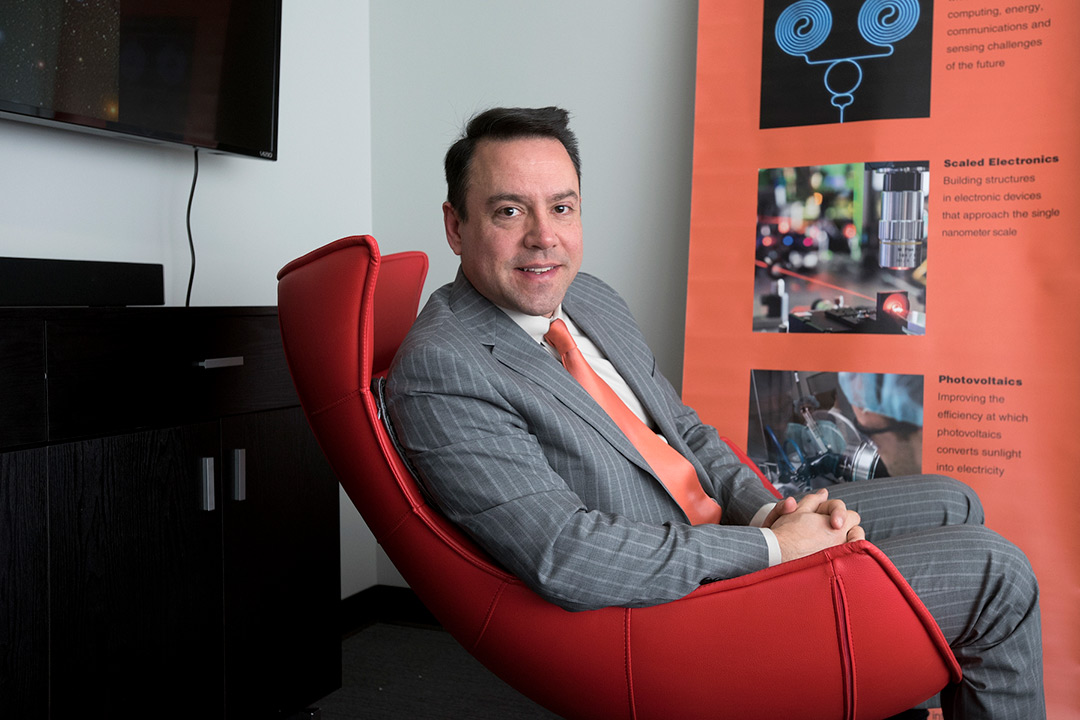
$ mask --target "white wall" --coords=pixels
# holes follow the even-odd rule
[[[697,2],[686,0],[284,0],[279,162],[202,154],[192,222],[198,258],[192,305],[274,305],[277,271],[288,260],[340,236],[372,231],[386,252],[422,248],[433,261],[426,292],[452,279],[457,262],[444,243],[440,206],[445,194],[441,165],[443,154],[470,114],[494,105],[560,105],[570,110],[582,147],[586,270],[601,275],[627,297],[670,380],[680,386],[688,245]],[[0,120],[0,255],[163,263],[167,305],[183,305],[188,272],[185,212],[193,164],[191,151],[112,140]],[[342,497],[342,593],[345,597],[376,583],[401,583],[346,497]]]
[[[339,236],[368,230],[371,225],[371,154],[367,0],[284,0],[278,162],[199,153],[200,168],[191,220],[198,261],[192,296],[192,305],[276,305],[276,272],[286,262]],[[167,305],[184,304],[189,268],[185,215],[193,168],[192,150],[124,141],[0,120],[0,256],[163,263]],[[342,595],[351,594],[376,583],[375,542],[346,499],[342,502]]]
[[[453,279],[458,263],[446,245],[440,206],[446,194],[441,158],[470,115],[492,106],[561,106],[569,110],[581,145],[585,270],[601,276],[625,296],[656,353],[661,367],[678,389],[681,385],[690,204],[697,14],[697,0],[473,0],[371,0],[371,31],[374,234],[385,253],[415,248],[427,252],[432,263],[425,294]],[[385,584],[398,580],[391,565],[380,555],[379,580]]]
[[[328,239],[371,223],[368,22],[367,3],[347,0],[288,0],[284,3],[279,146],[280,159],[275,163],[202,152],[191,225],[198,259],[192,305],[275,305],[277,271],[285,262]],[[189,269],[185,216],[193,169],[193,152],[189,149],[129,142],[0,120],[0,253],[10,256],[151,262],[165,265],[166,304],[183,305]]]
[[[432,263],[427,291],[452,280],[458,263],[446,245],[440,207],[446,193],[441,158],[470,115],[492,106],[562,106],[572,113],[571,125],[581,142],[585,270],[601,276],[624,294],[656,352],[663,371],[680,387],[688,251],[697,14],[697,0],[468,0],[373,0],[371,4],[374,233],[384,250],[424,249]]]

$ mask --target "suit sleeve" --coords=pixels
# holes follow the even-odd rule
[[[670,388],[672,414],[680,439],[686,446],[684,454],[691,456],[704,468],[708,491],[724,508],[722,523],[747,525],[763,505],[776,502],[776,497],[764,487],[759,477],[736,456],[721,438],[716,428],[702,422],[696,411],[684,404],[667,382],[661,375],[658,380]]]
[[[508,375],[485,356],[486,350],[463,343],[427,342],[411,335],[394,363],[388,383],[389,411],[407,455],[437,506],[509,570],[548,600],[573,611],[609,606],[648,606],[680,598],[696,588],[703,580],[739,576],[768,566],[768,551],[760,530],[723,525],[691,526],[676,522],[646,522],[588,507],[554,468],[562,466],[552,453],[565,452],[567,446],[540,436],[548,431],[531,420],[544,409],[521,404],[546,402],[542,388],[520,388],[528,379]],[[706,458],[712,463],[712,446],[707,444]],[[625,472],[637,472],[628,462]],[[698,442],[693,431],[688,441]]]

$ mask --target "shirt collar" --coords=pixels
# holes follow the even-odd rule
[[[531,337],[540,344],[544,344],[543,337],[548,331],[551,323],[556,319],[563,319],[565,323],[567,319],[563,312],[561,303],[553,313],[552,317],[529,315],[522,312],[505,308],[499,308],[504,312]]]

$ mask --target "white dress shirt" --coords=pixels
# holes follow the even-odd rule
[[[505,308],[500,308],[513,320],[556,359],[560,359],[558,352],[542,339],[554,319],[562,319],[586,360],[593,369],[611,388],[626,405],[633,412],[649,427],[655,431],[656,425],[625,380],[603,353],[576,325],[564,312],[560,304],[551,317],[533,316]],[[771,529],[761,527],[762,522],[776,503],[768,503],[760,508],[749,524],[761,530],[769,547],[769,567],[781,563],[781,552],[777,538]]]

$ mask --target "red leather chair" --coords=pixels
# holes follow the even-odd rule
[[[342,485],[405,580],[446,629],[485,666],[528,697],[563,717],[650,719],[725,717],[745,719],[883,718],[912,707],[960,678],[960,670],[933,619],[887,558],[869,542],[850,543],[743,577],[706,585],[677,601],[642,609],[611,608],[571,613],[545,601],[500,566],[429,504],[394,447],[380,417],[371,381],[384,373],[415,316],[427,267],[427,257],[414,251],[381,257],[374,239],[358,235],[336,241],[288,264],[279,272],[279,312],[287,359],[307,417]]]

